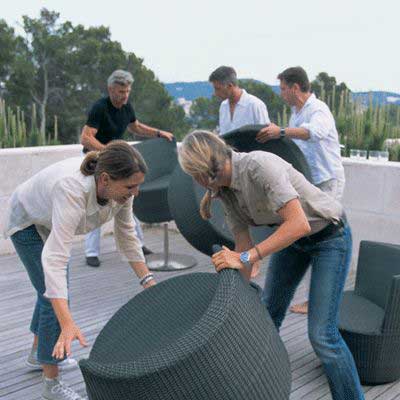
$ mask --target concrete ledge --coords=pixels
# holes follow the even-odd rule
[[[347,158],[343,158],[343,162],[345,170],[346,180],[343,202],[353,233],[353,253],[356,257],[358,253],[359,243],[362,240],[369,240],[393,243],[400,243],[400,162],[375,162],[366,160],[360,161]]]

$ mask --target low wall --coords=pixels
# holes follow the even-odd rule
[[[345,209],[353,231],[353,250],[357,252],[360,240],[369,240],[400,244],[400,162],[388,162],[356,161],[352,159],[344,158],[343,162],[345,170],[346,180],[343,202]]]
[[[346,184],[343,202],[353,230],[354,250],[358,249],[359,240],[365,239],[395,243],[400,243],[400,163],[388,162],[357,161],[347,158],[343,159],[346,176]],[[0,174],[1,178],[0,193],[0,201],[2,205],[0,212],[0,234],[4,229],[4,221],[6,205],[11,194],[16,187],[43,168],[53,163],[66,158],[81,155],[82,145],[64,145],[10,149],[0,149]],[[0,241],[0,254],[6,254],[14,251],[9,239],[5,240],[1,234]],[[104,235],[112,231],[112,224],[108,223],[102,231]]]

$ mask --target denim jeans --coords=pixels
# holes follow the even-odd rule
[[[99,227],[90,232],[86,234],[85,239],[85,257],[98,257],[100,254],[100,246],[101,232],[101,228]],[[142,247],[144,240],[144,236],[140,221],[137,218],[133,213],[133,217],[135,222],[135,229],[136,235],[140,242]]]
[[[42,364],[50,364],[54,365],[61,361],[52,357],[52,353],[61,331],[60,327],[52,306],[50,300],[44,297],[45,287],[44,274],[41,259],[42,252],[44,245],[43,241],[33,224],[23,230],[17,232],[12,235],[11,239],[18,255],[27,271],[32,284],[37,293],[37,299],[30,327],[31,332],[38,336],[38,361]]]
[[[312,265],[309,299],[308,326],[308,335],[313,348],[320,360],[326,373],[332,396],[334,400],[358,400],[365,399],[353,358],[337,327],[338,321],[338,312],[343,290],[351,259],[352,239],[350,227],[345,223],[343,227],[339,229],[329,237],[317,242],[304,238],[272,256],[268,270],[262,298],[276,326],[279,330],[296,289],[309,266]]]

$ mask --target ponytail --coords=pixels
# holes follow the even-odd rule
[[[200,214],[203,219],[206,220],[210,219],[212,215],[211,214],[212,190],[208,188],[200,203]]]
[[[183,170],[188,174],[192,176],[200,176],[207,177],[210,184],[219,179],[221,173],[227,160],[231,159],[232,150],[223,140],[213,133],[206,131],[193,131],[184,138],[181,145],[178,150],[178,159]],[[200,214],[203,219],[211,219],[211,203],[215,193],[208,189],[200,203]]]
[[[103,172],[108,174],[112,179],[116,180],[128,178],[135,173],[140,172],[144,174],[147,172],[147,166],[141,154],[134,148],[124,141],[117,140],[110,142],[102,151],[92,151],[87,154],[81,165],[80,170],[83,175],[87,176],[94,175],[96,180]]]
[[[99,158],[99,151],[90,151],[86,156],[80,167],[80,170],[83,175],[87,176],[94,175],[96,170],[97,163]]]

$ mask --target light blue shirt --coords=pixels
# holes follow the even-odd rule
[[[235,106],[234,112],[231,119],[230,107],[228,98],[221,103],[219,113],[219,134],[221,135],[232,130],[237,129],[243,126],[253,124],[259,124],[266,125],[270,123],[267,108],[264,102],[255,96],[248,93],[243,88],[239,102]]]
[[[317,185],[323,182],[333,179],[344,182],[345,178],[344,174],[344,170],[341,159],[339,140],[334,118],[331,112],[326,104],[311,94],[302,108],[298,112],[293,106],[291,116],[289,122],[289,127],[306,129],[311,137],[307,140],[293,139],[303,152],[310,167],[313,183]]]

